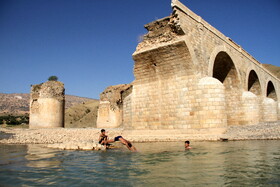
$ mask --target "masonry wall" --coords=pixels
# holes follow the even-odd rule
[[[199,90],[201,90],[201,98],[198,103],[200,104],[200,108],[198,110],[201,128],[223,128],[227,127],[227,116],[225,98],[225,88],[223,84],[218,80],[214,78],[210,77],[204,77],[199,81],[198,85]]]
[[[263,117],[264,115],[263,121],[268,122],[278,121],[277,120],[277,104],[273,99],[269,98],[265,98],[263,101],[262,108],[263,106]]]
[[[143,42],[139,43],[133,55],[135,80],[133,80],[131,93],[123,99],[122,108],[123,112],[121,125],[127,129],[186,129],[186,131],[196,129],[209,129],[226,128],[230,126],[255,124],[264,121],[275,121],[279,119],[280,113],[279,95],[280,81],[244,50],[229,38],[225,36],[177,0],[172,0],[172,15],[144,25],[148,32],[143,38]]]
[[[47,128],[64,127],[64,111],[65,105],[64,84],[57,81],[50,81],[37,85],[33,85],[31,88],[30,111],[30,117],[29,128]]]
[[[225,36],[209,24],[178,1],[172,1],[173,12],[173,16],[177,18],[177,25],[180,25],[185,34],[183,37],[193,56],[193,60],[196,65],[199,72],[206,76],[211,76],[220,80],[225,85],[227,112],[228,112],[227,117],[228,125],[244,125],[244,121],[242,121],[247,114],[240,110],[244,103],[242,103],[242,93],[245,91],[249,91],[255,94],[259,102],[259,106],[256,106],[255,110],[263,111],[265,106],[263,104],[267,97],[272,99],[277,103],[279,103],[279,80],[262,66],[262,65],[231,39]],[[224,71],[227,71],[227,67],[230,63],[232,66],[227,75],[224,79],[219,78],[219,74]],[[257,121],[265,121],[266,115],[261,114],[259,115],[256,114]],[[271,115],[275,115],[275,113],[280,113],[279,109],[273,107],[270,111]],[[221,52],[226,54],[228,58],[222,57],[224,58],[219,59],[219,55]],[[254,72],[255,77],[251,80],[249,76],[251,72]],[[267,90],[270,85],[273,87],[270,95]],[[224,64],[229,64],[226,66],[218,65],[220,60]],[[219,73],[215,75],[215,69]]]
[[[196,89],[193,88],[197,81],[195,71],[187,48],[184,42],[178,42],[171,45],[163,46],[154,50],[150,50],[134,55],[135,65],[134,70],[135,80],[133,84],[132,123],[132,128],[137,129],[162,129],[185,128],[198,128],[200,124],[195,112],[198,102],[195,102],[196,98]]]
[[[122,122],[122,110],[118,107],[113,108],[109,101],[100,101],[99,105],[97,123],[97,127],[100,128],[116,128],[120,126]]]
[[[124,127],[124,128],[129,129],[131,129],[132,125],[132,107],[133,99],[132,101],[133,94],[131,93],[125,97],[123,103],[123,123],[122,123]]]
[[[130,101],[124,99],[130,94],[131,88],[132,86],[129,84],[122,84],[120,85],[110,86],[105,89],[100,95],[100,100],[98,112],[97,123],[97,127],[100,128],[117,128],[123,125],[124,115],[128,115],[126,114],[129,113],[129,109],[125,106],[129,105],[130,105]],[[126,119],[126,122],[129,123],[129,119]],[[124,106],[125,108],[125,112],[123,112],[123,111]],[[126,101],[124,104],[124,100]]]
[[[259,123],[260,121],[260,114],[259,105],[259,101],[257,96],[251,92],[245,91],[247,92],[243,92],[242,97],[242,105],[240,109],[242,113],[240,120],[240,124],[243,125],[255,125]]]

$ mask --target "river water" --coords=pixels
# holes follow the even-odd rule
[[[134,143],[138,150],[136,153],[130,152],[122,145],[117,149],[113,149],[105,151],[77,151],[46,148],[39,145],[0,145],[0,186],[112,186],[189,186],[280,186],[280,140],[269,140],[265,141],[245,141],[223,142],[191,142],[192,150],[184,150],[184,142]]]

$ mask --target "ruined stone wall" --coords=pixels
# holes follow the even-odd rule
[[[135,78],[131,93],[123,101],[122,125],[127,129],[186,129],[186,131],[196,129],[216,129],[220,132],[229,126],[244,125],[252,125],[264,121],[275,121],[280,118],[280,105],[279,101],[280,81],[242,48],[191,11],[177,0],[172,0],[172,15],[145,25],[148,32],[143,38],[142,42],[138,44],[133,56],[135,62],[134,69]]]
[[[123,122],[123,106],[124,106],[123,102],[125,97],[131,88],[131,84],[123,84],[121,85],[111,86],[105,89],[105,91],[100,94],[100,102],[98,112],[97,123],[97,127],[100,128],[116,128],[121,126]],[[127,113],[126,111],[125,114]]]
[[[214,85],[208,84],[204,81],[201,81],[205,76],[201,74],[200,67],[193,58],[191,50],[185,40],[185,33],[180,26],[176,17],[173,14],[172,16],[156,21],[145,26],[149,31],[142,42],[137,47],[137,49],[133,56],[135,63],[134,71],[135,79],[133,87],[132,118],[132,124],[131,128],[136,129],[189,129],[212,128],[224,128],[228,125],[225,117],[224,88],[222,84],[215,84],[220,81],[214,81]],[[203,79],[207,81],[212,79]],[[215,101],[215,107],[213,104]]]
[[[171,45],[162,46],[154,50],[150,50],[136,54],[134,54],[135,65],[134,70],[135,80],[133,84],[132,123],[132,128],[139,129],[165,129],[198,127],[199,122],[194,112],[196,106],[195,97],[196,93],[195,90],[191,89],[196,83],[196,74],[187,48],[184,42],[179,41]]]
[[[29,128],[47,128],[60,127],[64,127],[64,110],[65,103],[64,84],[60,82],[56,81],[49,81],[44,83],[36,85],[32,85],[31,89],[30,106],[30,119]]]

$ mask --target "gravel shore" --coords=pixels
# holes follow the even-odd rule
[[[261,123],[257,125],[243,126],[230,126],[224,134],[193,133],[189,133],[188,129],[182,130],[125,130],[120,128],[116,129],[106,129],[109,138],[113,138],[120,135],[133,142],[169,141],[182,141],[186,140],[205,141],[217,141],[222,139],[235,140],[267,140],[269,139],[280,140],[280,121],[276,122],[266,123]],[[0,128],[0,143],[5,144],[46,144],[50,147],[69,149],[104,149],[104,147],[100,146],[97,142],[100,131],[100,129],[94,128],[63,128],[41,129],[32,129],[10,128]]]
[[[241,126],[235,126],[229,127],[224,137],[229,139],[230,140],[280,140],[280,121],[276,121],[278,122],[262,123],[261,123],[257,125],[244,126],[240,127]]]

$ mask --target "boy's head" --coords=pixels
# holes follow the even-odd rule
[[[101,133],[105,133],[105,129],[101,129]]]
[[[189,141],[185,141],[185,144],[190,144],[190,142]]]

